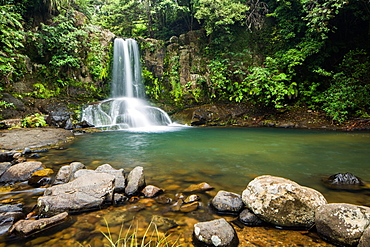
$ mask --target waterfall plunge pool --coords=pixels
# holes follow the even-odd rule
[[[350,172],[366,181],[370,182],[370,132],[344,132],[315,130],[244,128],[201,128],[174,126],[162,126],[149,132],[145,129],[133,129],[121,131],[109,131],[77,136],[64,150],[51,150],[39,159],[46,167],[58,170],[60,166],[76,161],[82,162],[90,169],[94,169],[98,166],[107,163],[117,169],[122,167],[127,173],[136,166],[143,166],[147,184],[152,184],[165,189],[165,195],[172,198],[190,185],[205,182],[213,186],[215,190],[201,195],[202,207],[196,211],[188,213],[171,212],[167,205],[159,204],[150,199],[143,199],[144,210],[133,210],[135,203],[129,203],[116,207],[111,207],[96,211],[73,215],[68,227],[63,226],[48,233],[23,242],[18,246],[53,246],[57,243],[67,246],[101,246],[106,243],[101,231],[107,231],[104,219],[108,221],[111,233],[116,237],[122,225],[128,228],[134,218],[141,227],[149,223],[152,216],[157,215],[173,219],[180,225],[171,230],[173,236],[179,236],[180,243],[190,246],[193,223],[219,217],[208,207],[208,203],[219,190],[225,190],[241,194],[249,182],[255,177],[261,175],[271,175],[284,177],[320,191],[329,202],[343,202],[370,206],[370,190],[355,191],[355,192],[331,190],[322,185],[321,178],[338,173]],[[296,236],[292,232],[285,236],[287,243],[297,243],[302,242],[303,246],[332,246],[316,239],[318,245],[307,245],[308,241],[318,237]],[[262,227],[260,233],[253,234],[264,236],[269,232],[267,241],[282,241],[282,230],[266,229]],[[33,200],[41,194],[31,194]],[[16,198],[17,194],[11,196]]]

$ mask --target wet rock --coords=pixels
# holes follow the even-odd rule
[[[184,199],[184,203],[191,203],[199,200],[200,199],[198,195],[193,194],[189,196]]]
[[[370,226],[368,226],[363,233],[361,237],[357,247],[366,247],[370,246]]]
[[[184,192],[188,192],[192,193],[201,192],[214,189],[214,188],[207,183],[205,182],[203,182],[199,184],[194,184],[189,186],[189,187],[184,190]]]
[[[157,197],[156,196],[155,200],[157,203],[162,204],[170,204],[172,201],[172,199],[167,196],[163,195],[161,195]]]
[[[13,160],[14,159],[13,154],[14,156],[14,152],[10,151],[0,150],[0,162],[9,162]]]
[[[169,218],[164,217],[156,215],[155,214],[152,218],[152,221],[158,228],[159,229],[165,232],[172,228],[177,227],[178,225],[175,221]]]
[[[143,193],[145,197],[152,198],[158,195],[158,194],[163,192],[163,190],[155,186],[151,185],[147,185],[141,192]]]
[[[1,163],[0,164],[0,177],[12,164],[9,162],[3,162]]]
[[[51,184],[51,178],[47,177],[36,176],[32,176],[28,181],[28,183],[30,186],[37,187],[45,186],[46,185]]]
[[[62,166],[59,170],[55,178],[54,185],[60,184],[67,183],[72,180],[75,173],[77,171],[81,169],[85,169],[85,165],[79,162],[74,162],[69,165]]]
[[[71,182],[64,184],[56,185],[46,189],[43,196],[38,198],[38,206],[41,214],[52,215],[62,212],[73,212],[98,208],[109,198],[113,198],[114,181],[115,177],[112,175],[104,173],[93,173],[88,175],[79,177]]]
[[[197,210],[199,206],[199,202],[197,201],[194,202],[185,204],[184,204],[180,207],[180,211],[183,212],[188,213],[186,212],[191,212]]]
[[[76,124],[75,128],[90,128],[95,127],[95,126],[89,123],[85,120],[81,122],[77,124]]]
[[[68,217],[68,213],[67,212],[63,212],[50,218],[44,218],[37,220],[21,220],[15,223],[13,227],[10,230],[10,232],[16,231],[25,235],[29,235],[30,234],[38,231],[47,229],[63,221]]]
[[[265,225],[265,222],[264,222],[260,219],[248,209],[244,209],[239,215],[239,219],[244,225],[251,226],[260,226]]]
[[[46,121],[49,126],[55,126],[59,128],[63,128],[69,130],[73,128],[72,124],[71,115],[74,113],[68,109],[67,103],[63,102],[48,102],[48,104],[43,104],[40,108],[42,109],[40,109],[43,113],[48,114]]]
[[[39,170],[33,173],[32,176],[37,176],[42,177],[49,176],[55,172],[52,169],[48,168],[45,169]]]
[[[139,166],[136,166],[129,174],[127,180],[128,180],[127,185],[125,189],[125,193],[129,196],[131,196],[137,194],[145,185],[145,179],[143,171],[143,167]]]
[[[114,193],[113,202],[116,205],[122,204],[128,201],[128,199],[125,195],[117,193]]]
[[[179,198],[181,199],[178,199],[175,203],[170,206],[171,211],[178,212],[176,211],[180,211],[181,207],[184,203],[183,199]]]
[[[0,235],[6,234],[9,231],[13,224],[19,220],[24,218],[24,214],[23,213],[19,211],[14,211],[16,212],[4,212],[0,213]]]
[[[22,206],[24,206],[20,203],[16,204],[11,204],[1,205],[0,208],[0,213],[9,212],[21,212],[22,210]]]
[[[198,223],[194,225],[194,230],[193,239],[196,246],[220,246],[224,247],[225,246],[229,247],[238,246],[239,241],[234,229],[225,219],[221,218],[221,219],[205,222]]]
[[[364,184],[362,180],[358,177],[350,173],[338,173],[322,180],[325,186],[330,188],[333,189],[345,189],[349,190],[353,189],[354,190],[361,189]]]
[[[35,171],[39,170],[44,168],[41,162],[32,161],[28,161],[28,162],[19,163],[10,167],[4,172],[0,178],[0,183],[14,183],[20,181],[24,181],[28,180]]]
[[[322,238],[335,244],[353,246],[357,244],[365,230],[370,224],[370,208],[366,207],[349,204],[341,203],[331,203],[319,207],[316,211],[315,219],[316,227],[318,233]]]
[[[241,211],[241,210],[244,206],[241,196],[238,194],[220,190],[212,200],[211,203],[214,208],[220,212],[227,213],[237,213]]]
[[[245,205],[257,216],[264,221],[281,227],[298,228],[310,228],[314,223],[315,210],[318,207],[326,204],[327,202],[323,195],[316,190],[302,186],[288,179],[266,175],[258,177],[251,181],[243,192],[242,195],[242,199]]]
[[[31,154],[29,157],[32,159],[37,159],[42,157],[42,156],[36,153],[35,154]]]

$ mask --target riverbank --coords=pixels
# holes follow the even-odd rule
[[[75,136],[72,131],[59,128],[46,127],[42,128],[27,128],[4,130],[0,130],[0,149],[9,150],[23,150],[26,148],[42,148],[40,147],[55,145],[59,143],[67,142]]]

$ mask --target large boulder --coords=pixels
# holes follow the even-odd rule
[[[194,230],[193,239],[196,246],[220,246],[225,247],[238,246],[239,241],[234,229],[225,219],[221,218],[216,220],[198,223],[194,225]]]
[[[19,163],[10,167],[4,172],[0,178],[0,183],[13,183],[21,181],[25,181],[29,179],[32,175],[35,172],[44,168],[41,162],[33,161],[29,161],[27,162]]]
[[[125,189],[125,193],[129,196],[131,196],[139,193],[145,186],[145,178],[143,170],[143,167],[139,166],[136,166],[129,174],[127,180],[127,185]]]
[[[323,195],[316,190],[302,186],[288,179],[266,175],[258,177],[251,181],[243,192],[242,195],[242,199],[245,205],[258,217],[264,221],[278,226],[292,228],[310,228],[314,223],[315,209],[320,206],[325,205],[327,202]]]
[[[244,206],[241,196],[238,194],[221,190],[216,195],[212,200],[211,202],[212,206],[220,212],[225,213],[237,213],[241,211]]]
[[[108,198],[112,198],[114,187],[114,183],[115,177],[112,175],[104,173],[93,173],[79,177],[71,182],[64,184],[56,185],[46,189],[43,196],[38,198],[38,206],[41,214],[52,215],[62,212],[76,212],[86,210],[99,208]]]
[[[315,217],[315,221],[318,234],[324,239],[338,245],[353,246],[357,245],[366,228],[370,225],[370,208],[366,207],[343,203],[330,203],[317,208]]]

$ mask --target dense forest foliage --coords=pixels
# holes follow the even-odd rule
[[[208,77],[199,77],[199,95],[204,96],[198,102],[252,102],[278,108],[299,105],[319,110],[323,110],[335,121],[342,122],[351,117],[369,117],[370,111],[370,1],[364,0],[162,0],[0,0],[0,90],[12,92],[12,86],[15,82],[29,79],[30,70],[27,66],[27,60],[37,61],[37,74],[33,69],[33,77],[42,78],[33,84],[35,90],[27,94],[36,97],[52,97],[69,91],[64,88],[72,86],[81,87],[92,93],[94,97],[104,97],[109,79],[109,53],[102,49],[94,33],[99,32],[99,27],[110,30],[117,36],[151,38],[167,41],[173,36],[178,36],[193,30],[202,30],[205,34],[201,55],[206,58],[205,71]],[[91,73],[93,83],[81,81],[76,73],[84,67]],[[153,87],[158,87],[158,78],[151,78],[150,72],[146,71],[149,81],[147,85],[148,91],[154,91]],[[2,99],[0,107],[13,107]],[[186,86],[179,89],[186,92]],[[17,97],[25,96],[18,93]]]

